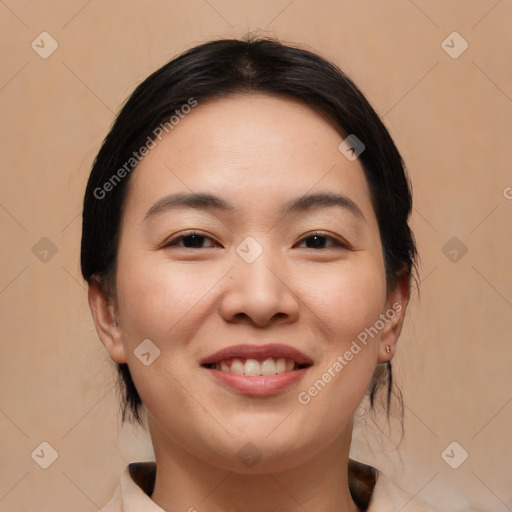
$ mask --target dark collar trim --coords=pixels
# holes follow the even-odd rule
[[[349,458],[348,474],[349,488],[352,498],[357,506],[362,512],[366,512],[370,504],[377,478],[377,470],[370,466]],[[129,464],[129,472],[134,482],[149,496],[153,495],[156,477],[156,463],[152,461],[147,462],[135,462]]]

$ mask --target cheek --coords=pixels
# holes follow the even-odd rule
[[[131,375],[141,398],[147,409],[153,416],[160,417],[171,415],[174,427],[179,431],[182,425],[181,414],[185,414],[191,404],[186,398],[186,393],[180,383],[190,379],[190,361],[187,355],[186,347],[193,335],[193,325],[197,325],[197,308],[205,294],[212,288],[215,277],[211,271],[207,274],[194,265],[180,265],[150,257],[143,253],[139,257],[120,259],[117,272],[119,309],[123,328],[123,342]],[[138,348],[142,341],[148,339],[156,345],[158,357],[146,366],[137,356],[141,352]],[[168,408],[169,403],[180,404],[180,416],[176,417]]]
[[[123,265],[119,265],[118,272],[118,284],[119,308],[127,331],[130,335],[147,338],[163,339],[170,330],[181,330],[186,322],[185,318],[192,313],[194,309],[222,275],[205,266],[190,264],[179,264],[152,258],[142,258],[138,261],[135,259]]]
[[[342,343],[356,336],[366,328],[374,324],[382,310],[386,297],[386,285],[383,265],[380,264],[378,258],[369,258],[365,261],[361,261],[356,265],[347,265],[339,270],[327,269],[322,273],[315,272],[306,282],[300,283],[304,296],[315,313],[330,329],[330,337],[334,337]]]
[[[353,265],[337,272],[328,271],[325,275],[316,275],[314,284],[307,293],[309,301],[308,305],[322,321],[321,328],[326,340],[331,342],[323,344],[323,351],[320,364],[301,388],[302,395],[298,397],[299,403],[308,410],[312,418],[325,418],[328,414],[332,421],[329,425],[325,424],[323,428],[332,428],[334,433],[340,424],[344,424],[353,413],[366,392],[374,372],[377,359],[379,334],[367,334],[379,319],[386,297],[386,284],[383,264],[381,265],[378,258],[369,258],[365,261],[360,260],[358,265]],[[319,426],[314,424],[313,429]]]

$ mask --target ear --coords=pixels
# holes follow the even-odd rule
[[[126,356],[123,344],[121,331],[116,319],[114,299],[108,296],[102,286],[100,278],[93,276],[89,284],[88,293],[88,300],[98,336],[109,354],[112,360],[118,363],[127,363]]]
[[[387,293],[386,308],[381,318],[386,323],[382,330],[378,355],[378,362],[382,363],[390,361],[393,357],[396,351],[396,346],[401,332],[405,317],[405,314],[410,297],[410,275],[408,271],[405,271],[400,274],[397,282],[393,289]]]

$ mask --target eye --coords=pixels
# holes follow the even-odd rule
[[[301,239],[301,243],[306,242],[308,249],[328,249],[334,247],[342,248],[346,249],[350,249],[348,244],[334,237],[319,232],[317,233],[313,233]],[[332,246],[324,246],[330,242]]]
[[[178,247],[192,249],[197,249],[214,247],[218,244],[211,238],[199,232],[193,231],[184,233],[169,239],[162,244],[161,248]],[[348,249],[350,248],[348,244],[332,236],[321,233],[313,233],[301,239],[300,243],[306,243],[306,249],[318,249],[341,248]],[[205,241],[208,244],[205,246]]]
[[[213,239],[207,236],[195,231],[190,232],[179,235],[164,242],[161,247],[166,248],[176,246],[184,248],[196,249],[200,248],[204,248],[203,243],[208,240],[214,243],[207,246],[207,247],[214,247],[216,243]]]

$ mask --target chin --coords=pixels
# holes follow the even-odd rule
[[[308,461],[315,453],[315,447],[312,442],[310,445],[304,444],[304,440],[297,432],[297,436],[280,436],[276,435],[274,440],[272,433],[267,440],[262,436],[261,432],[252,436],[249,431],[245,436],[232,438],[227,446],[217,444],[209,450],[208,462],[227,471],[243,474],[259,474],[284,471],[292,469]]]

